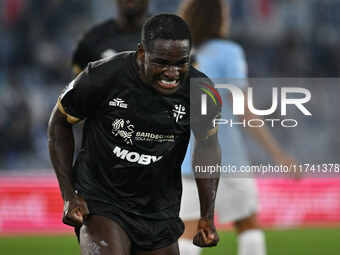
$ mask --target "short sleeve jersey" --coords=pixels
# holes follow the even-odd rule
[[[135,50],[139,41],[140,43],[141,32],[141,28],[135,31],[131,31],[127,32],[120,29],[114,18],[105,22],[95,26],[87,32],[84,36],[79,42],[77,47],[73,55],[72,64],[77,65],[82,69],[90,62],[115,55],[116,54],[123,51],[128,51]]]
[[[190,90],[196,90],[196,86],[190,85],[190,78],[207,78],[204,74],[191,67],[187,78],[182,87],[174,94],[165,96],[159,94],[142,83],[136,62],[136,52],[123,52],[113,57],[104,59],[90,64],[77,78],[66,87],[59,99],[59,109],[65,113],[70,121],[75,121],[86,118],[84,131],[82,148],[74,165],[74,174],[75,186],[79,193],[87,200],[97,200],[109,203],[123,211],[128,211],[140,216],[155,219],[166,219],[178,217],[182,189],[181,184],[181,166],[186,150],[190,136]],[[212,120],[219,115],[220,107],[214,107],[203,120],[197,120],[191,126],[199,126],[200,136],[214,128]]]

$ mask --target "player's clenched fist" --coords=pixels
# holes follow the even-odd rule
[[[84,199],[75,194],[72,198],[64,201],[64,208],[62,221],[65,224],[76,227],[81,227],[83,223],[83,220],[88,216],[89,212],[88,208]]]
[[[198,246],[203,247],[211,247],[216,246],[219,240],[219,237],[216,231],[215,225],[213,220],[200,219],[198,223],[197,234],[194,236],[193,243]]]

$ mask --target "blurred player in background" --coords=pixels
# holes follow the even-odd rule
[[[217,127],[213,127],[213,119],[220,115],[220,106],[216,107],[212,100],[208,101],[209,112],[207,116],[188,114],[190,93],[195,92],[200,95],[199,85],[189,88],[191,78],[206,78],[205,75],[190,66],[190,52],[192,43],[190,29],[182,19],[175,15],[161,14],[150,18],[143,24],[141,41],[136,51],[124,52],[111,57],[90,63],[63,91],[52,113],[48,129],[48,140],[51,159],[58,179],[64,203],[63,223],[76,227],[82,254],[157,255],[179,255],[177,240],[185,228],[179,216],[181,193],[181,168],[190,136],[190,126],[195,135],[195,163],[202,166],[220,164],[220,150],[217,138]],[[196,179],[201,205],[201,217],[197,224],[198,233],[193,239],[195,244],[202,247],[215,246],[219,240],[214,224],[214,201],[219,178]],[[74,147],[72,125],[85,118],[83,147],[72,167]],[[155,134],[152,137],[141,134]],[[182,112],[177,112],[180,105]],[[195,123],[190,125],[190,119]]]
[[[123,51],[127,51],[136,50],[136,46],[140,41],[141,30],[143,24],[149,15],[148,11],[149,7],[149,0],[116,0],[116,4],[118,12],[117,17],[108,20],[100,24],[95,26],[87,32],[79,42],[73,55],[72,62],[73,72],[77,75],[82,71],[89,62],[95,61],[103,58],[112,56]],[[83,121],[78,124],[74,125],[75,145],[75,156],[79,153],[82,137]]]
[[[228,7],[223,4],[221,0],[186,0],[180,8],[180,14],[191,28],[196,62],[197,68],[205,73],[211,78],[247,78],[247,66],[243,50],[240,45],[224,39],[227,34],[230,21]],[[258,209],[256,185],[253,178],[231,178],[223,177],[220,181],[216,202],[216,209],[221,223],[233,222],[238,235],[238,255],[266,255],[265,237],[257,222],[257,213]],[[199,203],[194,180],[187,176],[191,173],[190,152],[190,145],[182,167],[183,176],[183,193],[180,216],[184,220],[186,228],[184,233],[179,242],[181,254],[200,255],[201,249],[192,244],[191,239],[196,233],[197,218],[199,220]],[[235,126],[231,128],[226,125],[220,125],[219,137],[222,155],[221,165],[244,166],[251,164],[239,129]],[[249,130],[267,150],[277,164],[285,164],[295,162],[292,158],[285,154],[265,126],[260,128],[250,128]],[[223,103],[221,119],[232,119],[231,96],[226,90],[219,90]],[[257,118],[245,107],[245,115],[241,117],[247,120]],[[246,90],[246,84],[241,89]]]
[[[73,54],[72,63],[73,69],[76,74],[79,74],[89,62],[99,60],[99,59],[111,56],[123,51],[135,50],[137,44],[140,40],[141,29],[144,22],[149,15],[148,12],[149,0],[116,0],[118,15],[117,17],[106,21],[103,23],[95,26],[87,32],[79,42],[77,48]]]

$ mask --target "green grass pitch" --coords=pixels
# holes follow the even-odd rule
[[[286,230],[265,230],[267,242],[267,255],[274,255],[340,255],[340,228],[335,229],[308,229]],[[61,255],[80,255],[79,248],[75,236],[62,236],[42,236],[8,237],[0,237],[0,255]],[[236,238],[234,232],[221,232],[220,235],[221,240],[218,246],[214,248],[205,248],[202,255],[236,255]]]

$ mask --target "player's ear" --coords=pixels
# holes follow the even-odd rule
[[[143,64],[145,61],[145,52],[142,44],[140,42],[137,47],[137,54],[138,60],[142,62]]]

